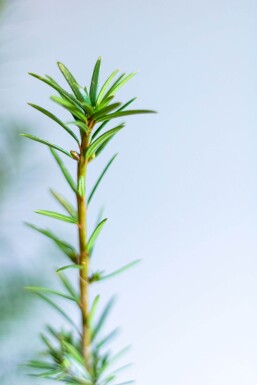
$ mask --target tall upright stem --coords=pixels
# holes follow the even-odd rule
[[[80,192],[81,189],[78,189],[77,198],[78,220],[79,246],[80,250],[79,259],[79,264],[81,265],[80,274],[80,300],[82,323],[82,350],[85,361],[85,363],[88,369],[90,365],[90,345],[89,322],[88,318],[89,308],[89,295],[88,291],[89,285],[88,279],[89,265],[89,254],[87,250],[87,205],[86,201],[85,194]],[[84,136],[82,140],[80,157],[78,161],[77,176],[78,180],[78,184],[82,183],[85,187],[87,165],[87,161],[85,157],[85,151],[88,145],[88,137]],[[82,187],[82,192],[84,189]]]

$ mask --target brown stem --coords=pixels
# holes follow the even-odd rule
[[[77,196],[78,222],[79,244],[80,251],[79,258],[79,263],[82,267],[80,271],[80,301],[82,321],[82,350],[85,361],[86,367],[89,368],[90,366],[90,336],[88,319],[89,307],[89,295],[88,291],[89,285],[88,279],[89,263],[89,254],[87,250],[87,204],[85,199],[85,195],[78,191]],[[87,161],[85,157],[85,151],[88,145],[88,137],[84,136],[82,140],[80,157],[78,163],[77,173],[78,185],[82,179],[84,187],[85,185],[86,174],[87,166]]]

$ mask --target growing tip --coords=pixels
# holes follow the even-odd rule
[[[60,69],[63,67],[65,67],[63,63],[58,61],[57,60],[57,64]]]

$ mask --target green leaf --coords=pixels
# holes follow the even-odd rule
[[[104,116],[97,119],[95,120],[99,121],[103,121],[108,120],[125,116],[132,115],[140,114],[151,113],[156,113],[156,111],[150,110],[130,110],[126,111],[121,111],[112,113]]]
[[[121,103],[117,102],[109,105],[105,107],[100,109],[93,113],[92,117],[94,120],[98,120],[100,118],[104,116],[108,113],[116,109],[120,106],[121,106]]]
[[[73,217],[76,222],[78,221],[78,217],[76,209],[66,200],[63,196],[51,189],[50,190],[51,193],[64,209]]]
[[[124,77],[125,73],[120,76],[113,84],[105,95],[103,99],[104,102],[109,96],[113,96],[118,90],[120,88],[126,83],[133,77],[136,75],[136,72],[134,72]]]
[[[59,272],[58,275],[63,285],[71,296],[75,298],[78,298],[78,295],[76,291],[73,287],[70,281],[69,280],[63,273]]]
[[[105,99],[98,105],[97,110],[99,110],[105,107],[107,107],[114,98],[114,96],[111,96]]]
[[[90,252],[90,251],[94,245],[95,242],[103,227],[107,220],[107,218],[105,218],[99,223],[93,232],[88,241],[87,246],[88,251]]]
[[[127,346],[121,350],[117,353],[113,355],[109,362],[109,365],[112,365],[113,364],[125,354],[130,350],[131,346]]]
[[[65,318],[70,324],[72,326],[76,329],[79,334],[80,334],[80,330],[79,329],[72,319],[63,311],[63,309],[56,304],[50,299],[46,296],[40,292],[35,292],[40,298],[46,302],[51,306]]]
[[[60,168],[66,180],[74,192],[76,193],[77,190],[76,185],[72,177],[69,172],[66,168],[64,164],[61,159],[53,148],[50,148],[50,150]]]
[[[133,267],[138,264],[138,263],[142,261],[140,260],[136,260],[132,262],[113,272],[105,276],[102,276],[99,280],[101,281],[112,277],[124,272],[132,267]]]
[[[96,150],[95,157],[98,157],[100,154],[112,139],[113,137],[114,136],[110,137]],[[125,126],[125,123],[122,123],[123,127]]]
[[[97,93],[99,77],[100,70],[101,64],[101,57],[99,57],[96,63],[94,68],[92,77],[91,82],[89,96],[90,94],[90,99],[92,103],[92,105],[95,105],[96,103]]]
[[[93,301],[91,309],[88,316],[89,323],[92,327],[92,323],[94,319],[97,307],[99,303],[100,297],[100,295],[97,295],[94,299],[94,301]]]
[[[61,332],[56,331],[51,325],[47,324],[46,327],[46,328],[51,335],[58,341],[60,340],[60,335],[63,339],[63,334],[62,330]]]
[[[76,80],[65,65],[59,62],[57,62],[57,64],[64,77],[68,83],[74,94],[78,100],[83,101],[84,101],[84,99],[79,89],[79,86]]]
[[[82,376],[79,377],[73,374],[72,375],[72,376],[65,377],[65,385],[93,385],[95,384],[91,381],[89,372],[87,371],[85,367],[85,362],[83,365],[78,363],[79,362],[75,362],[75,368],[74,365],[74,359],[72,360],[72,359],[69,355],[68,359],[72,361],[72,366],[74,367],[74,372],[76,369],[76,373],[78,371],[82,373]]]
[[[64,298],[67,299],[77,302],[78,300],[78,298],[72,297],[60,292],[44,287],[31,286],[27,286],[26,289],[35,293],[47,293],[59,296]]]
[[[106,132],[96,139],[96,140],[91,143],[86,152],[86,156],[88,160],[104,143],[109,141],[114,135],[124,127],[124,124],[121,124]]]
[[[40,378],[44,378],[56,380],[58,378],[55,376],[60,375],[63,373],[59,368],[58,370],[53,370],[47,371],[40,373],[34,374],[36,373],[29,374],[29,376],[34,377]]]
[[[58,118],[53,114],[45,109],[37,105],[30,103],[27,104],[44,114],[56,122],[68,133],[74,138],[76,142],[80,145],[80,142],[76,135]]]
[[[117,154],[115,154],[110,160],[107,164],[103,171],[99,177],[92,190],[88,198],[88,204],[90,203],[91,199],[92,199],[94,194],[98,187],[105,174],[111,165],[115,158],[116,158]]]
[[[100,367],[98,371],[98,376],[103,376],[101,375],[105,372],[104,371],[108,370],[109,362],[110,352],[105,353],[103,356],[102,355]],[[108,384],[108,381],[107,382]]]
[[[121,107],[118,111],[122,111],[123,110],[127,107],[137,99],[137,97],[135,97],[131,99],[123,105]]]
[[[101,207],[98,213],[96,220],[95,227],[102,221],[104,212],[104,207]],[[94,245],[91,249],[90,253],[90,257],[92,258],[94,250]]]
[[[98,335],[102,329],[107,318],[114,304],[114,298],[112,298],[107,304],[102,313],[96,325],[93,329],[91,336],[91,341],[93,342]]]
[[[43,215],[60,220],[66,222],[74,224],[77,224],[77,220],[69,216],[64,215],[56,212],[45,210],[35,210],[35,214],[36,213]]]
[[[126,78],[120,79],[120,80],[117,84],[113,85],[113,86],[108,92],[109,95],[108,96],[110,95],[114,95],[118,90],[120,88],[125,84],[132,78],[136,75],[136,72],[134,72],[130,74],[125,77]]]
[[[56,270],[56,273],[58,273],[65,270],[70,269],[83,269],[83,266],[81,265],[76,264],[72,264],[70,265],[66,265],[61,267]]]
[[[111,374],[107,376],[104,380],[104,384],[107,385],[110,383],[114,383],[112,382],[116,379],[116,375]]]
[[[69,157],[72,158],[70,153],[65,150],[62,148],[54,144],[52,144],[47,141],[41,139],[32,135],[23,133],[24,134],[20,134],[20,135],[30,139],[38,142],[48,146],[48,147],[53,148],[63,153]]]
[[[32,360],[28,362],[27,366],[29,367],[41,369],[45,369],[54,370],[55,368],[55,366],[54,366],[48,362],[33,360]]]
[[[59,94],[67,100],[73,103],[79,107],[81,107],[81,105],[79,101],[71,94],[69,93],[61,87],[59,85],[55,80],[50,77],[51,76],[46,75],[46,78],[43,77],[33,73],[29,73],[29,75],[30,75],[41,81],[45,83],[56,90]]]
[[[93,134],[92,137],[93,140],[100,132],[110,120],[107,120],[103,122],[97,129]],[[134,101],[137,99],[135,98],[134,98],[130,100],[122,106],[116,111],[121,111],[125,109],[128,106]]]
[[[115,329],[105,337],[97,343],[96,348],[98,350],[105,345],[109,343],[112,339],[116,337],[119,332],[119,328],[117,328]]]
[[[94,108],[90,105],[85,102],[82,102],[83,107],[86,113],[90,116],[94,113]]]
[[[79,381],[80,382],[70,382],[70,379],[68,383],[67,381],[67,385],[92,385],[92,382],[85,382],[85,381],[84,379],[82,383],[80,378]]]
[[[88,134],[88,126],[84,123],[78,120],[76,121],[75,121],[67,123],[68,124],[76,125],[78,127],[84,132],[87,134]]]
[[[74,116],[75,116],[82,121],[85,121],[86,118],[84,114],[84,111],[70,102],[61,98],[57,96],[52,96],[49,98],[58,104],[63,107],[67,110]]]
[[[83,97],[84,101],[87,105],[91,106],[91,100],[90,100],[88,91],[86,87],[82,88],[84,87],[79,86],[79,90],[81,94]]]
[[[120,75],[113,84],[107,92],[102,99],[102,102],[105,102],[107,98],[110,98],[108,97],[113,96],[113,91],[115,88],[122,80],[126,74],[124,73]]]
[[[99,105],[101,102],[104,95],[104,94],[113,78],[114,78],[119,71],[118,69],[114,71],[107,79],[101,89],[97,98],[96,105]]]
[[[30,223],[24,223],[28,226],[34,230],[44,235],[53,240],[56,244],[71,260],[76,261],[77,257],[77,252],[73,246],[72,246],[68,243],[60,239],[48,229],[43,229],[36,226]]]
[[[57,351],[46,336],[42,333],[41,332],[40,336],[42,340],[48,348],[49,350],[50,355],[58,362],[62,359],[61,354],[59,351]]]
[[[73,359],[84,366],[84,359],[80,352],[72,345],[66,341],[63,341],[63,344],[66,349]]]
[[[113,376],[115,377],[117,373],[119,373],[127,369],[132,366],[132,363],[130,363],[125,365],[124,365],[116,369],[110,373],[111,374],[107,376],[110,377],[108,376]],[[135,382],[133,381],[129,381],[124,383],[122,384],[127,384]]]

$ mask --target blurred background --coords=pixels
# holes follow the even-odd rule
[[[83,86],[89,83],[94,64],[98,56],[103,56],[102,80],[117,67],[126,72],[138,70],[139,74],[118,94],[123,102],[137,95],[136,107],[157,109],[158,115],[127,118],[127,127],[113,140],[105,154],[92,166],[88,182],[92,184],[113,152],[120,153],[97,193],[90,212],[90,225],[92,229],[101,206],[109,221],[98,243],[93,262],[98,269],[112,270],[137,258],[144,260],[137,268],[93,289],[102,293],[103,303],[114,293],[118,293],[118,301],[109,321],[110,327],[120,324],[123,332],[113,348],[132,343],[129,359],[135,363],[127,377],[135,378],[138,384],[203,385],[256,385],[257,379],[257,179],[256,150],[257,144],[256,75],[257,3],[252,0],[182,1],[60,0],[1,0],[0,5],[0,222],[0,384],[40,384],[45,382],[26,377],[21,365],[41,347],[38,335],[46,322],[62,323],[51,310],[23,289],[28,284],[58,286],[55,269],[63,264],[63,258],[49,241],[24,226],[24,220],[58,229],[62,236],[77,241],[71,227],[33,214],[34,209],[57,209],[49,194],[50,187],[69,192],[47,148],[18,136],[19,132],[28,132],[71,149],[69,140],[56,124],[25,104],[31,102],[41,105],[67,121],[70,117],[49,100],[50,88],[27,75],[31,71],[42,75],[46,73],[64,84],[55,61],[63,61]],[[67,166],[74,167],[73,160]]]

